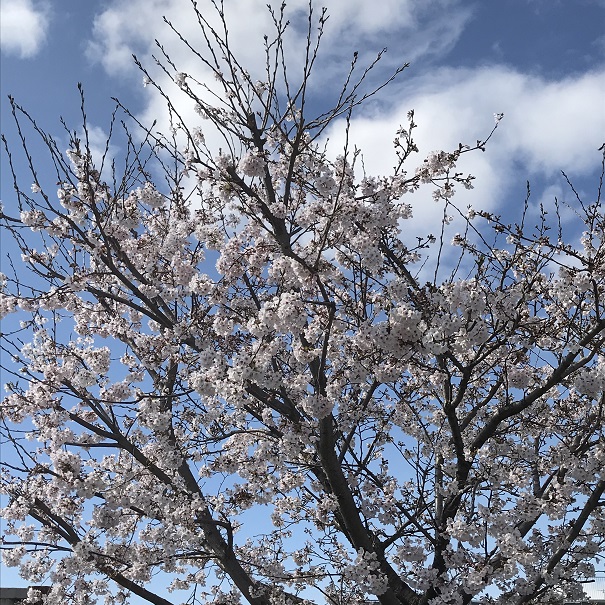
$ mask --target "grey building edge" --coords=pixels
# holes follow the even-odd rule
[[[21,601],[27,597],[28,588],[4,588],[0,587],[0,605],[18,605]],[[31,588],[39,590],[43,594],[47,593],[51,588],[48,586],[32,586]]]

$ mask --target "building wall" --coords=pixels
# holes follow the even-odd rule
[[[21,601],[27,597],[28,588],[4,588],[0,587],[0,605],[18,605]],[[43,592],[47,592],[50,587],[46,586],[35,586],[35,588]]]

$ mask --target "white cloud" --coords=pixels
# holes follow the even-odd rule
[[[462,206],[472,204],[476,209],[495,210],[509,200],[511,189],[522,189],[525,181],[537,178],[554,180],[562,169],[571,175],[580,176],[591,174],[599,167],[601,157],[597,150],[602,143],[605,130],[605,112],[603,106],[605,74],[603,70],[555,81],[550,81],[497,65],[478,69],[442,69],[427,76],[414,78],[390,91],[391,109],[385,115],[356,118],[351,124],[351,139],[363,150],[365,168],[369,174],[386,174],[394,164],[395,158],[391,142],[399,125],[405,125],[407,112],[414,108],[417,127],[415,136],[420,152],[410,170],[433,150],[454,150],[460,143],[473,145],[476,140],[487,136],[494,124],[493,113],[504,112],[505,116],[485,152],[474,152],[462,157],[459,163],[460,170],[477,176],[473,191],[462,190],[454,199]],[[413,196],[416,217],[428,228],[435,220],[436,205],[431,202],[428,193]],[[336,124],[329,134],[333,152],[342,147],[344,140],[343,127]]]
[[[49,22],[48,14],[49,8],[47,3],[34,4],[31,0],[2,0],[0,7],[0,43],[2,51],[8,54],[16,54],[22,58],[29,58],[35,56],[40,50],[46,39]]]
[[[388,59],[398,64],[428,55],[443,55],[457,40],[473,12],[459,0],[392,0],[370,3],[365,0],[332,0],[329,4],[328,19],[322,54],[333,62],[336,57],[346,57],[347,64],[353,51],[370,56],[386,45],[393,50]],[[92,39],[88,48],[88,56],[102,63],[109,73],[125,73],[133,68],[131,54],[136,54],[144,59],[156,51],[155,38],[164,44],[177,65],[187,54],[184,48],[163,22],[162,16],[167,16],[186,40],[199,48],[204,45],[196,18],[189,0],[133,0],[127,3],[115,0],[95,18]],[[248,69],[264,69],[264,55],[262,51],[262,36],[266,33],[271,37],[274,31],[272,20],[264,1],[230,0],[224,8],[229,28],[231,50],[239,57],[245,56]],[[286,17],[290,22],[289,47],[291,58],[300,58],[304,51],[308,20],[308,0],[292,0],[287,4]],[[216,13],[209,3],[200,2],[200,11],[209,22],[220,29]],[[271,3],[277,13],[281,2],[274,0]],[[320,15],[319,3],[314,9],[315,20]]]
[[[191,54],[162,20],[165,15],[183,36],[195,46],[203,49],[204,42],[190,0],[134,0],[128,3],[114,2],[95,18],[92,40],[88,48],[88,57],[99,61],[110,74],[121,74],[132,72],[134,68],[132,54],[139,56],[147,66],[153,65],[151,55],[160,53],[155,44],[155,40],[159,39],[180,69],[185,71],[180,65],[191,62]],[[226,8],[235,52],[249,46],[250,32],[255,32],[255,51],[262,43],[262,32],[271,33],[270,15],[263,5],[244,0],[231,0]],[[219,27],[214,10],[204,5],[204,16],[215,26]],[[257,53],[257,61],[262,57]]]
[[[425,56],[444,55],[457,40],[471,16],[471,10],[458,0],[387,0],[371,4],[364,0],[332,0],[329,4],[329,15],[318,61],[315,65],[311,91],[324,103],[327,96],[338,97],[338,85],[343,82],[354,51],[359,51],[359,72],[374,60],[377,52],[387,45],[390,51],[382,58],[379,69],[371,75],[369,85],[381,83],[384,77],[405,62]],[[132,53],[137,55],[156,81],[171,97],[181,114],[191,118],[195,124],[199,121],[189,101],[173,94],[173,86],[166,74],[156,68],[152,55],[162,56],[154,41],[159,40],[179,71],[192,74],[211,88],[216,86],[208,70],[163,22],[162,15],[167,16],[181,35],[201,52],[207,51],[196,17],[189,0],[133,0],[127,3],[114,0],[95,18],[92,38],[87,50],[89,58],[101,63],[107,72],[118,77],[132,78],[139,84],[143,78],[132,62]],[[228,25],[230,49],[252,75],[253,79],[263,79],[265,72],[265,57],[262,39],[265,33],[272,39],[275,29],[271,16],[263,1],[231,0],[224,5]],[[298,86],[305,49],[308,20],[308,0],[291,0],[287,5],[286,18],[291,23],[284,43],[291,86]],[[164,101],[150,93],[146,109],[140,115],[148,124],[158,119],[158,131],[168,125]],[[199,2],[201,14],[220,32],[221,25],[209,2]],[[318,3],[314,9],[314,36],[320,9]],[[281,2],[273,0],[272,4],[277,12]],[[315,106],[318,113],[327,108]]]
[[[415,109],[418,128],[414,133],[421,152],[408,166],[410,173],[432,150],[456,148],[459,143],[473,144],[491,131],[494,113],[504,112],[505,117],[485,153],[477,152],[463,156],[459,170],[477,176],[473,192],[461,191],[455,199],[461,207],[471,204],[476,208],[495,210],[510,202],[511,190],[522,191],[517,203],[522,207],[524,182],[537,176],[552,180],[561,168],[574,175],[591,174],[600,160],[597,151],[605,130],[605,113],[602,108],[605,77],[603,69],[557,80],[549,80],[498,64],[471,69],[433,68],[422,75],[414,65],[398,82],[381,92],[381,102],[371,103],[366,112],[352,121],[351,137],[363,151],[365,167],[369,174],[388,174],[395,161],[391,143],[398,126],[405,123],[408,109]],[[366,63],[372,52],[388,44],[387,69],[411,58],[444,55],[460,36],[473,13],[455,0],[391,0],[369,3],[365,0],[332,0],[323,51],[324,62],[319,64],[314,92],[321,98],[338,87],[353,50],[360,50],[360,64]],[[211,86],[215,86],[200,61],[169,31],[158,15],[166,14],[183,36],[202,51],[204,42],[188,0],[134,0],[128,3],[115,2],[96,18],[93,41],[88,53],[98,58],[109,72],[123,75],[132,69],[131,53],[135,51],[148,66],[153,66],[154,38],[159,38],[179,71],[190,73]],[[226,7],[232,51],[254,75],[261,75],[263,67],[262,35],[273,31],[269,14],[261,2],[230,0]],[[292,23],[286,58],[296,66],[304,55],[307,0],[290,0],[287,13]],[[436,218],[442,208],[432,202],[429,189],[410,198],[417,218],[416,227],[427,232],[435,229]],[[191,100],[179,93],[162,71],[154,74],[190,127],[206,125],[194,112]],[[157,130],[167,132],[168,124],[164,100],[151,93],[140,116],[147,125],[158,119]],[[330,129],[330,147],[336,155],[344,142],[342,122]],[[206,9],[203,15],[216,25],[216,15]]]
[[[155,37],[163,37],[168,31],[161,18],[163,14],[181,13],[186,9],[191,15],[189,6],[183,6],[183,0],[145,0],[125,3],[117,2],[95,17],[92,36],[87,49],[87,55],[93,60],[99,61],[108,73],[115,75],[134,70],[132,54],[151,54]]]

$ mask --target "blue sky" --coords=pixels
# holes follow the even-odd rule
[[[458,203],[509,214],[522,207],[527,179],[532,182],[533,202],[572,198],[559,172],[565,169],[589,203],[596,193],[601,156],[597,150],[605,140],[605,0],[325,0],[329,13],[323,60],[318,67],[314,88],[314,106],[320,114],[329,100],[330,84],[343,74],[355,49],[367,62],[385,45],[389,50],[381,64],[386,78],[394,66],[409,60],[411,66],[352,122],[352,138],[363,149],[365,167],[370,174],[387,173],[394,160],[390,148],[395,131],[410,109],[416,110],[418,163],[432,150],[456,148],[459,142],[472,143],[490,133],[494,113],[504,112],[504,118],[486,152],[467,155],[460,169],[478,176],[474,190],[461,193]],[[197,35],[188,0],[2,0],[0,18],[1,64],[1,131],[17,145],[6,96],[11,93],[47,131],[64,141],[59,115],[76,130],[79,125],[79,99],[76,84],[81,81],[86,93],[88,118],[100,145],[114,104],[109,97],[116,96],[146,123],[158,118],[160,127],[167,125],[163,106],[151,89],[142,87],[142,75],[134,66],[130,55],[134,52],[149,66],[155,38],[162,40],[179,69],[203,78],[204,74],[161,22],[164,14],[192,41]],[[271,31],[264,0],[225,0],[235,50],[253,74],[262,67],[262,35]],[[437,230],[441,209],[430,200],[430,191],[412,199],[419,234]],[[293,0],[288,4],[293,23],[291,57],[295,65],[301,33],[297,26],[308,0]],[[15,203],[4,155],[0,195],[7,214]],[[335,124],[330,133],[330,149],[337,149],[344,139],[342,124]],[[175,95],[175,104],[193,121],[199,120],[188,101]],[[24,585],[3,569],[1,584]],[[2,264],[9,245],[3,244]],[[27,175],[21,187],[31,184]]]

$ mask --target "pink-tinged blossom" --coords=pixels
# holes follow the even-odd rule
[[[253,177],[260,177],[264,176],[266,165],[266,161],[265,157],[257,152],[248,152],[240,161],[240,169],[246,176]]]
[[[163,195],[159,193],[151,183],[146,182],[142,188],[138,188],[135,192],[136,196],[140,202],[153,208],[161,208],[165,203],[165,199]]]

